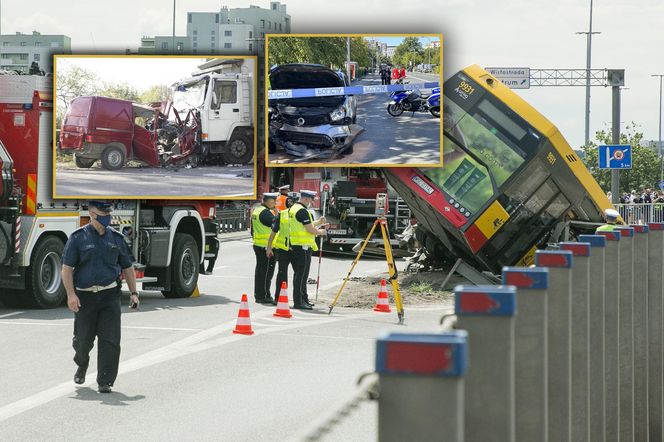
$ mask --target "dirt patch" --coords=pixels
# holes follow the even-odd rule
[[[401,295],[404,306],[453,304],[454,295],[451,291],[442,289],[442,284],[447,274],[442,272],[425,272],[421,273],[400,273],[398,280]],[[377,294],[379,293],[382,279],[387,277],[387,273],[379,275],[351,277],[339,298],[338,306],[354,308],[372,308],[376,303]],[[337,287],[319,295],[319,301],[331,302],[338,291]],[[390,305],[394,306],[394,297],[392,285],[387,280],[387,289]],[[456,282],[454,278],[446,284],[446,288],[454,286]]]

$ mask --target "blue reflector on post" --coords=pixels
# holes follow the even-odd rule
[[[544,268],[504,267],[502,271],[502,279],[504,284],[511,285],[521,289],[547,289],[549,280],[548,275],[548,269]]]
[[[516,312],[516,306],[515,287],[511,286],[488,286],[458,286],[454,288],[455,298],[455,314],[462,316],[482,315],[493,316],[513,316]]]
[[[381,374],[452,377],[461,376],[465,373],[467,364],[467,333],[464,329],[436,334],[420,334],[390,333],[377,340],[376,355],[376,371]]]

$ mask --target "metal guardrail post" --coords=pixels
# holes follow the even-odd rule
[[[606,237],[607,241],[605,252],[605,278],[604,282],[605,292],[605,319],[605,345],[604,349],[605,355],[605,436],[607,442],[615,442],[619,441],[620,421],[618,341],[619,326],[620,265],[621,261],[620,252],[620,244],[621,236],[619,232],[607,231],[596,232]]]
[[[599,235],[578,235],[579,242],[589,243],[591,247],[589,270],[592,282],[589,287],[589,345],[590,349],[589,358],[589,390],[590,408],[589,421],[591,442],[603,442],[605,438],[605,402],[604,395],[605,391],[604,378],[604,303],[605,259],[606,237]]]
[[[620,440],[634,440],[634,324],[633,311],[634,294],[633,290],[634,284],[634,229],[627,227],[620,227],[615,230],[621,233],[620,252],[620,284],[619,331],[618,338],[619,346],[620,424]]]
[[[411,440],[440,440],[443,434],[446,441],[464,442],[464,378],[467,362],[467,332],[462,330],[439,334],[417,334],[391,333],[377,340],[376,357],[376,369],[380,377],[380,384],[378,419],[378,441],[385,442]]]
[[[515,318],[515,409],[516,441],[547,441],[547,308],[548,268],[504,267],[502,273],[503,283],[517,287],[518,314]]]
[[[514,317],[516,313],[516,289],[512,286],[458,286],[454,289],[455,295],[455,312],[458,318],[457,326],[461,329],[467,330],[469,335],[470,361],[465,384],[465,442],[484,442],[492,440],[504,442],[515,442],[514,359]],[[441,440],[440,435],[434,440]],[[413,440],[412,437],[403,440]]]
[[[664,223],[649,223],[648,272],[648,397],[648,417],[649,441],[662,441],[663,437],[664,413],[664,395],[663,382],[664,364],[663,360],[664,348]]]
[[[581,441],[590,439],[589,415],[590,411],[589,368],[589,328],[590,260],[591,247],[590,243],[580,242],[564,242],[559,244],[561,249],[571,251],[574,255],[572,274],[572,319],[571,323],[572,331],[571,353],[572,357],[572,440]]]
[[[547,378],[548,400],[548,422],[547,433],[549,442],[565,442],[571,440],[571,411],[572,407],[571,394],[571,318],[572,306],[571,302],[572,284],[572,251],[548,251],[538,250],[535,256],[535,262],[538,267],[549,267],[549,283],[547,313],[547,326],[548,344],[547,348],[548,372]]]
[[[648,441],[648,361],[647,357],[648,305],[648,271],[649,227],[645,225],[633,225],[635,234],[634,238],[633,299],[633,318],[634,344],[633,348],[634,356],[634,440],[641,441]]]

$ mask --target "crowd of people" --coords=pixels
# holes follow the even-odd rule
[[[405,67],[401,66],[393,68],[390,66],[384,66],[379,69],[379,74],[381,78],[381,85],[390,85],[394,79],[395,82],[403,82],[406,77],[406,72]]]
[[[622,206],[617,206],[621,217],[629,224],[638,224],[650,222],[660,222],[664,221],[664,191],[658,191],[651,188],[644,188],[639,191],[633,190],[630,192],[623,192],[619,197],[619,202]],[[612,201],[612,193],[609,191],[606,196]]]
[[[619,200],[621,204],[649,204],[653,203],[660,204],[664,203],[664,191],[657,191],[650,188],[645,188],[640,191],[633,190],[630,192],[623,192],[620,196]],[[606,194],[611,200],[612,195],[610,191]]]

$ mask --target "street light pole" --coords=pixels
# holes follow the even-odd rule
[[[664,163],[662,153],[662,81],[664,74],[653,74],[652,77],[659,77],[659,114],[658,147],[660,163],[660,183],[658,183],[658,188],[659,186],[661,190],[661,184],[664,179]]]
[[[590,124],[589,120],[590,116],[590,93],[591,77],[590,79],[591,71],[591,58],[592,36],[594,34],[599,34],[602,32],[592,32],[592,25],[593,0],[590,0],[589,29],[587,32],[576,32],[576,34],[583,34],[587,36],[587,49],[586,72],[586,85],[585,108],[585,144],[587,145],[590,140]]]

